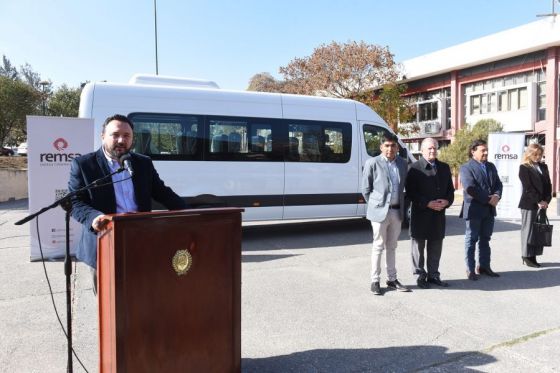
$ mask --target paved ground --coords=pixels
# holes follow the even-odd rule
[[[414,287],[411,293],[388,292],[382,297],[373,296],[369,290],[370,225],[364,220],[356,220],[247,226],[243,233],[242,365],[245,372],[560,372],[560,219],[554,216],[551,220],[555,225],[554,245],[541,257],[542,269],[532,269],[521,265],[519,242],[519,222],[497,221],[493,242],[492,267],[503,276],[498,279],[485,277],[475,283],[465,280],[463,258],[463,223],[458,218],[458,207],[449,210],[448,229],[441,266],[442,277],[451,284],[451,288],[422,290]],[[41,263],[29,263],[29,226],[17,227],[12,223],[28,214],[26,201],[0,203],[0,372],[63,372],[66,367],[66,342],[55,316]],[[97,314],[86,267],[79,263],[75,265],[73,310],[75,350],[89,372],[97,372]],[[46,266],[58,309],[65,326],[64,276],[61,262],[50,262]],[[408,235],[404,231],[399,242],[397,265],[401,282],[413,286],[410,264]],[[75,360],[75,372],[84,371]]]

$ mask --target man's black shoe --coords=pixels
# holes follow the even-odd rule
[[[428,278],[427,281],[429,283],[434,284],[441,287],[449,287],[449,284],[446,282],[440,280],[440,278]]]
[[[426,289],[430,288],[426,280],[426,277],[422,276],[420,276],[417,280],[417,284],[419,288]]]
[[[383,294],[380,287],[380,283],[378,282],[373,282],[371,285],[371,291],[372,291],[374,295],[383,295]]]
[[[410,292],[411,290],[407,287],[403,285],[396,279],[397,280],[391,281],[387,281],[386,283],[389,289],[390,288],[396,290],[400,292]]]
[[[467,276],[468,280],[475,281],[479,280],[478,279],[478,276],[473,272],[467,271]]]
[[[499,274],[494,272],[491,268],[488,267],[488,268],[478,266],[476,270],[477,274],[482,275],[482,274],[487,275],[491,277],[500,277],[500,275]]]

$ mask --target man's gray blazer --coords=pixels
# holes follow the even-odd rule
[[[364,166],[362,180],[362,193],[367,204],[367,211],[366,218],[373,222],[381,222],[387,217],[391,199],[392,188],[391,179],[388,172],[388,162],[380,155],[367,160]],[[401,220],[404,220],[404,213],[405,206],[404,199],[404,189],[407,172],[407,161],[397,155],[396,162],[400,177],[399,188],[399,203],[400,207],[399,211]]]

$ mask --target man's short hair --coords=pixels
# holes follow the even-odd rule
[[[384,133],[381,138],[382,142],[382,143],[387,142],[393,142],[397,144],[398,144],[398,138],[395,134],[388,132]]]
[[[483,145],[487,145],[487,142],[481,139],[477,139],[477,140],[472,141],[471,145],[470,143],[468,154],[469,158],[472,158],[472,152],[477,150],[477,147]]]
[[[134,125],[132,121],[127,117],[123,115],[119,114],[115,114],[113,115],[108,117],[104,122],[102,128],[102,133],[104,133],[106,127],[111,121],[115,120],[129,124],[129,125],[133,131],[134,129]]]

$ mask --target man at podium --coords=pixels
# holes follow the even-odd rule
[[[97,232],[101,231],[108,222],[106,214],[138,212],[151,212],[151,202],[152,198],[170,210],[178,210],[187,208],[187,203],[161,180],[150,158],[146,156],[130,152],[133,144],[133,133],[134,125],[130,119],[123,115],[116,114],[107,118],[103,124],[101,136],[103,145],[97,151],[80,156],[72,161],[70,179],[68,184],[70,192],[80,189],[99,179],[106,178],[101,184],[108,184],[82,193],[72,199],[72,217],[83,225],[82,234],[76,252],[76,258],[91,267],[93,278],[93,291],[97,295]],[[125,170],[108,177],[113,173],[121,168]]]

